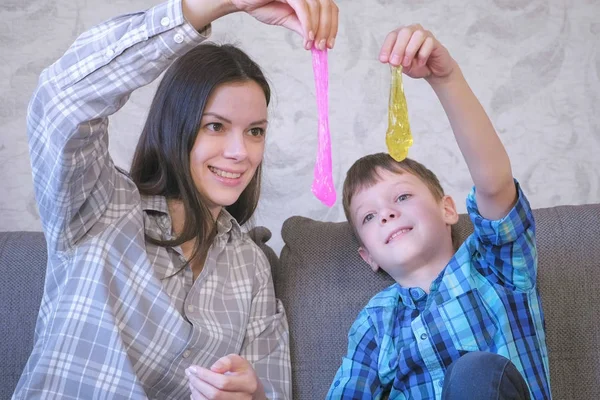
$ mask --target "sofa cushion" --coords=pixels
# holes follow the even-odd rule
[[[294,399],[304,400],[324,397],[346,350],[348,329],[361,309],[373,295],[393,282],[385,272],[373,273],[357,254],[358,245],[347,223],[321,222],[302,217],[292,217],[283,224],[282,235],[285,244],[282,250],[275,285],[277,294],[285,305],[290,325]],[[600,251],[600,205],[566,206],[533,211],[538,225],[537,236],[539,255],[539,286],[545,311],[551,367],[551,383],[554,397],[558,399],[587,398],[600,398],[600,387],[596,381],[600,374],[600,331],[595,328],[600,322],[600,316],[597,310],[600,290],[600,274],[598,258]],[[473,231],[468,216],[462,215],[453,232],[461,242]]]
[[[545,317],[550,363],[551,386],[554,399],[600,399],[600,327],[600,246],[600,204],[595,205],[565,206],[537,210],[536,214],[539,264],[538,283],[541,294]]]
[[[39,232],[0,232],[0,275],[2,279],[0,287],[0,399],[10,399],[33,346],[33,334],[43,291],[46,265],[46,244],[43,234]]]

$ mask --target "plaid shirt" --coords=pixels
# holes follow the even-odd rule
[[[183,18],[180,1],[174,0],[143,12],[117,17],[82,34],[62,58],[44,71],[29,107],[28,130],[35,191],[48,247],[48,260],[45,289],[36,327],[34,347],[13,398],[107,399],[132,398],[180,399],[190,397],[185,369],[193,364],[208,367],[221,357],[233,353],[243,356],[252,363],[270,399],[291,398],[291,376],[287,322],[282,305],[275,298],[270,268],[265,256],[227,212],[223,210],[217,221],[217,234],[201,273],[195,282],[180,248],[157,247],[145,241],[145,234],[162,239],[172,239],[171,222],[165,197],[142,197],[128,176],[117,169],[108,153],[108,117],[123,106],[131,92],[157,78],[173,60],[203,41],[211,28],[199,34]]]
[[[329,399],[379,399],[389,395],[389,399],[440,399],[446,368],[466,352],[483,351],[499,354],[511,360],[527,381],[533,399],[550,399],[548,356],[544,328],[544,320],[536,282],[537,257],[535,241],[535,224],[529,204],[517,184],[518,202],[504,219],[495,221],[485,220],[478,212],[473,189],[467,200],[467,208],[475,229],[431,286],[429,296],[420,288],[405,288],[395,284],[374,296],[360,314],[350,329],[348,351],[335,377],[328,395]]]

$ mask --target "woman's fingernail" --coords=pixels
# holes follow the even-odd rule
[[[335,38],[331,38],[329,41],[329,47],[331,50],[334,46],[335,42]]]
[[[325,50],[326,42],[326,40],[325,39],[321,39],[319,42],[318,46],[319,50]]]
[[[309,40],[306,44],[306,49],[308,50],[312,49],[313,45],[313,41],[311,40]]]
[[[398,65],[400,62],[400,57],[398,55],[394,54],[393,56],[392,54],[391,60],[389,60],[393,63],[391,64],[395,64]]]
[[[403,61],[403,65],[405,66],[409,66],[410,64],[409,58],[406,56],[405,56]]]
[[[314,34],[314,32],[313,31],[309,31],[309,40],[312,41],[315,39]]]
[[[190,367],[185,370],[187,371],[185,371],[188,376],[192,375],[196,375],[197,373],[198,372],[196,367],[194,366],[190,366]]]

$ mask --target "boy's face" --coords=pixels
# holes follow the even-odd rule
[[[434,262],[443,256],[440,252],[451,247],[451,235],[450,226],[457,221],[458,217],[453,201],[449,196],[445,196],[441,201],[437,201],[425,183],[410,173],[397,174],[380,168],[377,173],[381,178],[375,185],[357,192],[351,201],[350,210],[353,223],[363,244],[359,251],[362,258],[376,271],[380,266],[395,279],[404,274]]]

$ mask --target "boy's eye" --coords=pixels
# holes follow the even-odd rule
[[[406,200],[412,196],[409,194],[403,194],[399,196],[398,196],[396,200],[396,202],[401,202]]]
[[[218,132],[222,130],[223,126],[221,123],[210,123],[206,125],[207,128],[212,131]]]
[[[374,218],[374,215],[371,213],[365,216],[363,220],[363,224],[368,222]]]
[[[249,132],[251,136],[257,137],[266,135],[265,134],[265,129],[258,127],[253,127],[255,128],[251,128]]]

